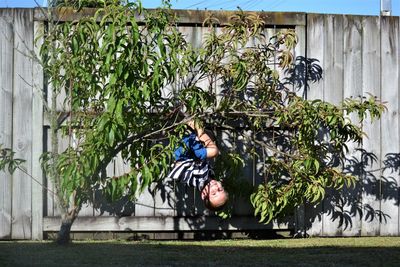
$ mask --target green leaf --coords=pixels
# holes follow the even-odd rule
[[[315,173],[316,174],[319,172],[320,164],[318,160],[316,159],[314,159],[313,163],[314,161]]]
[[[109,130],[108,135],[108,142],[109,146],[113,146],[114,145],[115,137],[115,132],[113,127],[112,126]]]
[[[79,47],[78,42],[76,37],[74,37],[76,36],[72,37],[72,50],[73,54],[77,54]]]

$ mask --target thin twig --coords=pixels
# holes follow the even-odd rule
[[[279,154],[283,155],[287,157],[299,160],[303,159],[302,158],[291,154],[286,153],[277,149],[274,147],[270,146],[263,142],[256,140],[252,140],[256,143],[278,154]]]
[[[42,183],[30,174],[23,168],[19,166],[17,168],[25,174],[27,175],[34,181],[42,187],[42,188],[51,193],[55,196],[57,196],[57,194],[53,191],[47,187]]]

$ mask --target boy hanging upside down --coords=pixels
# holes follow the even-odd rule
[[[190,186],[196,187],[200,192],[206,208],[213,211],[222,210],[228,199],[228,194],[224,189],[221,183],[213,178],[213,173],[207,160],[215,157],[219,154],[219,150],[215,143],[207,133],[192,120],[187,123],[191,129],[192,133],[183,137],[181,146],[175,150],[175,163],[172,170],[168,176],[174,179],[176,179]]]

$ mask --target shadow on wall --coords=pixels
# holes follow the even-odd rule
[[[325,200],[315,208],[310,205],[306,205],[304,226],[303,233],[311,229],[314,222],[323,220],[322,215],[324,216],[325,223],[336,222],[332,225],[338,226],[337,232],[340,236],[341,231],[350,230],[361,233],[360,225],[355,224],[360,221],[377,224],[386,223],[391,216],[380,209],[380,202],[389,201],[398,209],[399,205],[399,186],[395,177],[399,175],[400,171],[400,153],[392,153],[386,154],[384,159],[378,159],[376,155],[364,149],[357,149],[353,156],[346,158],[342,164],[344,172],[350,174],[357,176],[359,180],[354,188],[345,188],[339,192],[327,189]],[[320,81],[323,77],[323,71],[317,59],[297,57],[295,67],[286,73],[287,77],[282,85],[287,86],[293,85],[295,89],[305,88],[303,97],[307,98],[306,92],[310,89],[309,85]]]
[[[315,221],[321,221],[323,213],[329,221],[336,222],[341,229],[337,229],[339,235],[341,230],[357,230],[361,235],[361,226],[356,224],[357,222],[376,223],[377,225],[381,223],[385,224],[392,217],[380,209],[380,202],[390,201],[398,210],[399,204],[399,186],[394,176],[399,175],[400,167],[400,153],[392,153],[386,154],[381,167],[378,159],[376,155],[363,149],[357,149],[357,156],[353,156],[345,160],[344,172],[357,176],[359,180],[354,188],[345,188],[339,192],[328,191],[324,202],[317,208],[318,212],[310,212],[310,214],[306,214],[306,230],[310,229]],[[377,231],[379,227],[372,230]]]
[[[307,99],[307,92],[310,88],[310,84],[319,82],[323,77],[323,69],[319,64],[319,60],[314,58],[307,58],[302,56],[298,56],[295,61],[294,68],[285,71],[286,78],[283,79],[282,86],[287,87],[293,86],[296,91],[303,90],[303,97]]]
[[[394,205],[399,206],[399,187],[393,175],[398,175],[400,171],[400,153],[387,154],[381,164],[376,155],[363,149],[358,149],[350,157],[345,159],[341,164],[345,173],[352,174],[360,178],[355,188],[345,188],[341,191],[327,190],[325,200],[316,207],[306,206],[302,226],[294,225],[293,218],[285,218],[280,222],[286,223],[303,234],[310,230],[314,222],[325,220],[325,223],[333,222],[339,229],[337,229],[339,236],[343,230],[352,229],[356,232],[361,230],[355,223],[359,221],[385,223],[390,216],[380,210],[379,201],[393,200]],[[162,208],[157,207],[154,203],[135,203],[126,198],[110,204],[99,195],[96,195],[97,202],[95,206],[102,214],[106,213],[118,216],[135,216],[137,205],[144,205],[154,209],[156,215],[158,210],[167,209],[175,216],[184,217],[191,217],[190,228],[196,230],[209,228],[210,224],[215,224],[215,220],[211,222],[207,220],[208,212],[205,208],[199,195],[194,189],[173,181],[161,181],[153,188],[148,190],[147,194],[161,198]],[[296,59],[294,68],[286,72],[281,87],[292,88],[296,91],[303,92],[305,98],[311,83],[319,82],[323,77],[323,71],[317,59],[307,58],[298,56]],[[247,176],[248,181],[254,185],[263,181],[262,172],[252,160],[248,157],[244,171],[252,174]],[[234,215],[241,216],[253,216],[253,211],[248,203],[244,204],[243,199],[238,198],[234,204]],[[220,148],[230,147],[234,142],[241,153],[245,153],[246,144],[241,144],[232,133],[224,135],[224,142],[219,144]],[[228,229],[229,224],[221,222],[219,233],[198,233],[198,238],[208,238],[229,237],[222,231]],[[247,225],[236,222],[237,229],[245,229]],[[286,140],[282,137],[281,146],[285,147]],[[264,229],[271,229],[271,225],[266,225]],[[222,139],[221,133],[218,133],[219,139]],[[259,236],[253,234],[249,232],[249,236]],[[180,230],[178,224],[176,229]]]

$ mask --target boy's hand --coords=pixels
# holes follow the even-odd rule
[[[186,124],[190,127],[196,132],[197,136],[201,142],[203,142],[204,145],[207,150],[207,158],[212,158],[216,157],[219,153],[219,150],[214,141],[210,138],[208,134],[204,132],[204,129],[197,123],[193,119],[189,121]]]
[[[186,123],[186,124],[194,130],[196,130],[195,125],[195,123],[193,119],[191,119],[191,120]]]
[[[203,128],[194,120],[193,119],[189,121],[188,120],[187,125],[190,127],[195,131],[196,131],[198,136],[201,136],[204,132]]]

